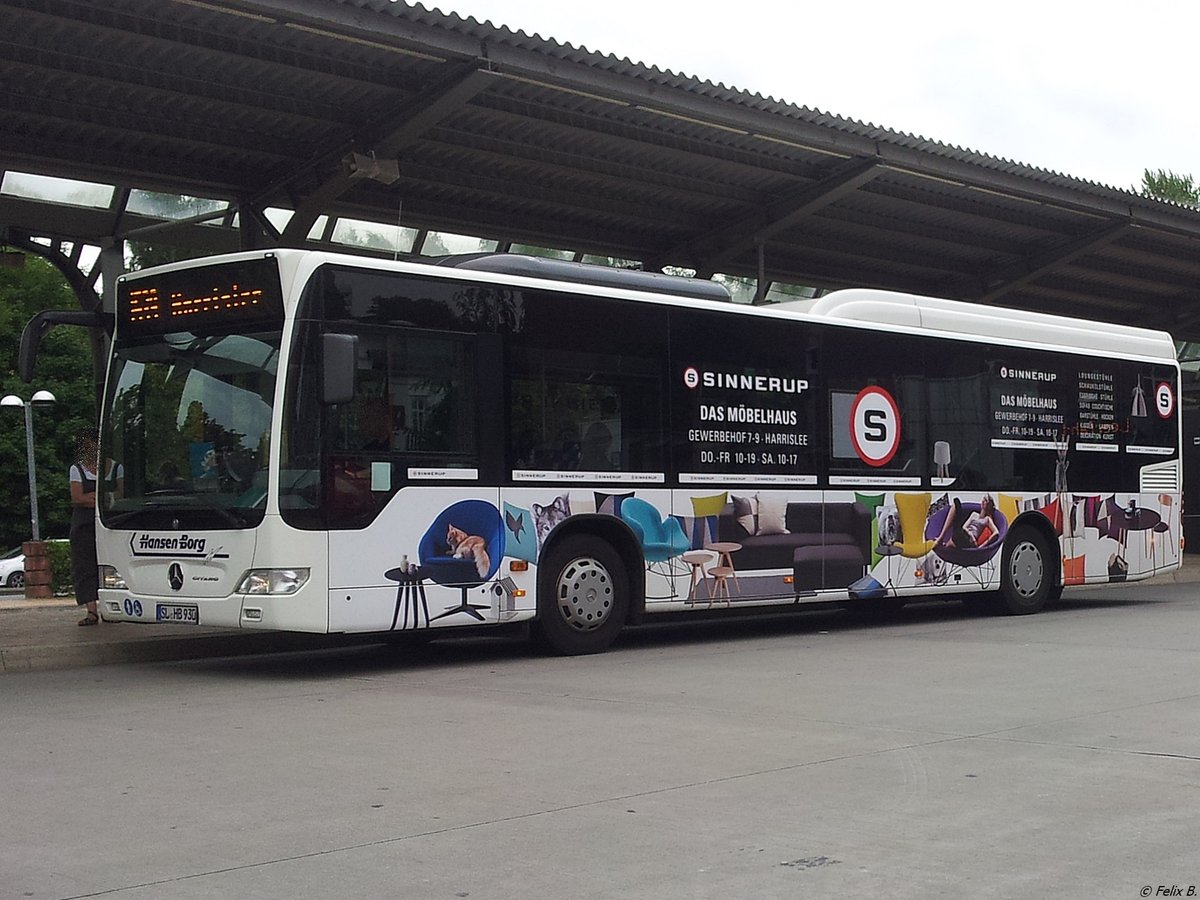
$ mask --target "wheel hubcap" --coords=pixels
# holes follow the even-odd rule
[[[1022,542],[1014,548],[1011,558],[1010,569],[1013,587],[1022,598],[1032,598],[1042,586],[1044,567],[1041,554],[1036,546],[1029,542]]]
[[[594,630],[606,622],[613,607],[614,591],[611,576],[606,568],[593,558],[579,558],[564,567],[557,581],[556,592],[560,613],[567,624],[580,631]]]

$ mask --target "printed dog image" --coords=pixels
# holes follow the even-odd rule
[[[946,561],[931,552],[922,559],[918,568],[920,581],[925,584],[935,585],[944,583],[948,576],[948,567]]]

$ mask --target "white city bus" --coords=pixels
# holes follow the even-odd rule
[[[129,274],[120,281],[102,420],[102,453],[124,467],[122,491],[99,502],[100,609],[105,620],[322,632],[423,632],[527,622],[547,646],[563,654],[602,651],[622,626],[661,612],[743,609],[837,602],[880,608],[931,594],[986,594],[1001,612],[1034,613],[1066,586],[1145,578],[1181,565],[1179,369],[1166,333],[868,290],[764,307],[737,306],[713,283],[509,255],[470,257],[432,265],[292,250],[232,254]]]

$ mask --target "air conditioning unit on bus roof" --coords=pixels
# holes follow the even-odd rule
[[[1002,342],[1042,344],[1107,354],[1143,356],[1174,362],[1176,353],[1173,341],[1167,332],[1023,310],[893,292],[864,289],[848,289],[831,293],[814,301],[779,304],[779,308],[792,308],[806,315],[829,320],[902,327]]]
[[[725,285],[712,281],[631,269],[624,269],[551,258],[507,253],[496,253],[458,257],[449,257],[442,263],[458,268],[595,286],[617,288],[729,303],[733,298]]]

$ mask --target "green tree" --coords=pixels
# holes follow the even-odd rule
[[[148,240],[131,240],[126,243],[128,268],[133,271],[195,257],[201,253],[197,248],[187,246],[184,233],[167,229]],[[140,192],[139,197],[138,212],[168,220],[179,220],[216,211],[224,205],[216,201],[185,195]]]
[[[346,225],[341,233],[340,242],[351,248],[357,247],[390,253],[394,252],[395,248],[391,240],[385,234],[370,228],[357,228],[351,225]]]
[[[422,256],[437,257],[450,255],[450,252],[439,235],[435,233],[428,233],[421,249]]]
[[[550,248],[538,245],[524,244],[513,244],[510,253],[564,260],[572,260],[573,254],[569,251]]]
[[[1177,174],[1170,170],[1158,169],[1153,171],[1144,169],[1141,193],[1145,196],[1189,206],[1200,207],[1200,189],[1190,174]]]
[[[42,537],[67,537],[70,515],[68,468],[74,457],[76,440],[81,429],[94,425],[97,419],[89,340],[82,328],[55,327],[42,339],[33,384],[24,384],[15,373],[21,332],[32,315],[44,309],[78,309],[78,303],[66,282],[53,266],[39,257],[26,255],[23,267],[0,269],[0,392],[28,400],[35,390],[49,390],[56,396],[56,403],[33,409],[35,460],[39,499],[39,523]],[[31,537],[24,417],[19,409],[4,408],[0,410],[0,520],[0,546],[7,548]]]

